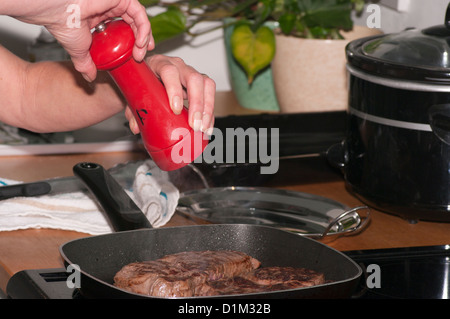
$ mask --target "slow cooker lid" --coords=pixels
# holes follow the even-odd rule
[[[450,3],[446,11],[445,24],[421,30],[413,29],[406,30],[402,32],[367,38],[360,39],[352,42],[347,46],[347,57],[349,64],[369,73],[397,79],[431,82],[450,82]]]
[[[399,64],[407,67],[437,69],[450,67],[450,45],[449,47],[450,36],[445,36],[447,37],[426,34],[426,30],[408,30],[403,32],[389,35],[369,41],[362,46],[362,53],[366,56],[378,59],[386,62]]]

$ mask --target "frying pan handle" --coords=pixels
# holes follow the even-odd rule
[[[82,180],[104,210],[111,224],[115,231],[121,231],[138,229],[143,228],[153,228],[145,215],[128,195],[119,183],[99,164],[86,162],[76,164],[73,168],[74,174]]]

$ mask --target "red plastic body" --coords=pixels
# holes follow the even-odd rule
[[[133,32],[130,26],[122,20],[116,20],[105,24],[105,28],[101,31],[94,31],[93,40],[90,51],[92,58],[98,69],[108,71],[122,92],[134,114],[139,127],[145,148],[157,165],[163,170],[169,171],[180,168],[192,162],[201,154],[208,143],[208,138],[204,137],[203,133],[192,129],[188,122],[188,112],[184,107],[181,114],[177,115],[171,110],[168,97],[165,88],[145,62],[139,63],[132,58],[132,52],[135,40]]]

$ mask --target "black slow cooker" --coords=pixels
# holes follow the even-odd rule
[[[375,208],[404,217],[410,220],[450,221],[450,4],[447,11],[445,24],[421,30],[411,29],[398,33],[358,39],[348,44],[346,51],[349,82],[348,134],[341,145],[333,147],[332,153],[340,152],[341,159],[337,164],[343,168],[347,187],[363,201]]]

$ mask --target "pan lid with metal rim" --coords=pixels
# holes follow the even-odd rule
[[[370,209],[366,206],[352,208],[330,199],[315,195],[300,192],[278,189],[259,187],[219,187],[186,192],[181,194],[177,209],[178,211],[215,224],[251,224],[269,226],[296,233],[300,235],[316,238],[322,238],[334,235],[339,235],[358,232],[364,228],[370,219]],[[361,216],[358,212],[366,213]]]

